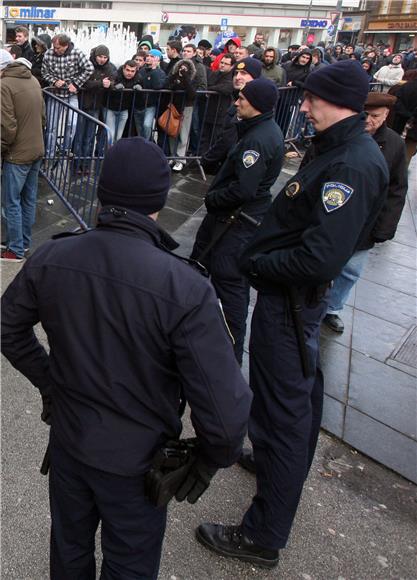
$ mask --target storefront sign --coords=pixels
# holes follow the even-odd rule
[[[8,19],[12,18],[14,19],[37,20],[46,20],[57,19],[56,13],[57,11],[56,9],[46,8],[39,8],[35,6],[29,7],[13,7],[6,6],[4,9],[4,18]]]
[[[306,19],[302,19],[300,25],[300,27],[304,28],[308,27],[311,28],[326,28],[328,25],[328,20],[322,20]]]
[[[381,31],[398,30],[403,30],[408,31],[413,30],[417,30],[417,20],[409,20],[405,21],[379,21],[369,22],[368,27],[369,30]]]

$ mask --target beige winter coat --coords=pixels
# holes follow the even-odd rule
[[[45,123],[45,106],[41,88],[37,79],[33,76],[27,66],[19,62],[13,62],[2,71],[1,81],[1,150],[3,159],[11,163],[20,164],[30,164],[44,155],[43,127]]]

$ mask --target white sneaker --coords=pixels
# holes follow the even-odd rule
[[[183,170],[184,166],[185,165],[181,162],[177,162],[172,166],[172,170],[176,172],[179,172]]]

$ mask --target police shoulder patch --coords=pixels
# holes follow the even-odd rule
[[[260,153],[257,152],[253,150],[248,150],[243,153],[242,160],[245,167],[245,168],[249,168],[250,167],[256,163],[260,156]]]
[[[340,208],[345,205],[352,195],[354,191],[352,187],[340,182],[325,182],[322,188],[322,201],[326,212],[330,213]]]

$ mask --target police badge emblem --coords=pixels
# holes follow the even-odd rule
[[[246,169],[252,166],[256,163],[260,156],[261,155],[257,152],[253,150],[248,150],[243,153],[242,161]]]
[[[299,192],[301,188],[301,184],[298,181],[294,181],[290,183],[285,187],[285,195],[290,198],[292,198],[296,196]]]
[[[324,207],[327,213],[330,213],[340,208],[347,203],[353,193],[354,189],[341,182],[327,182],[323,185],[322,192],[322,199]]]

